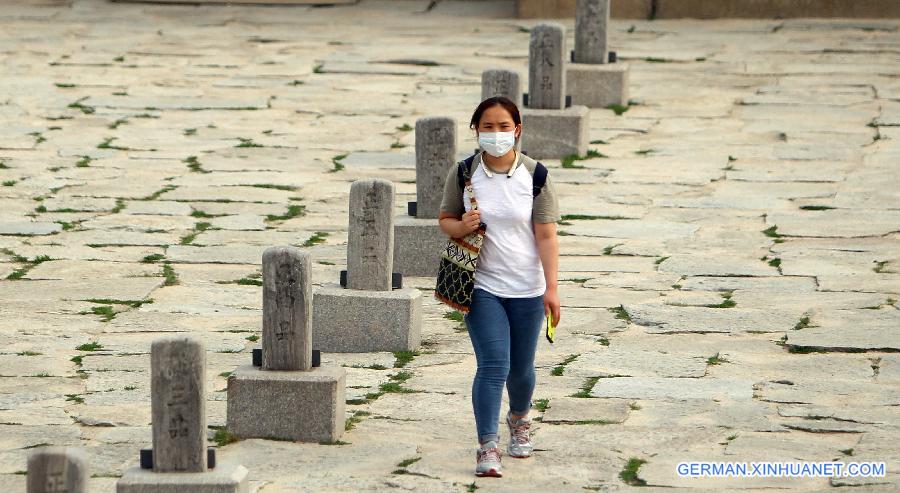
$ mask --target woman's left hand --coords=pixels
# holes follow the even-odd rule
[[[560,318],[560,299],[557,290],[553,289],[546,289],[544,296],[544,305],[545,317],[552,313],[554,327],[558,325]]]

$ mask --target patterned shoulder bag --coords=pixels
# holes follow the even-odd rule
[[[474,278],[478,257],[486,231],[486,225],[482,222],[476,230],[461,238],[450,238],[442,253],[434,295],[438,300],[463,313],[468,313],[470,309],[474,287]],[[462,165],[462,173],[465,189],[469,194],[469,198],[472,210],[478,209],[471,180],[473,156],[464,161]]]

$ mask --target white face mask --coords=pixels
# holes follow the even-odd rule
[[[515,144],[515,131],[501,132],[479,133],[478,139],[479,145],[483,150],[492,156],[497,157],[503,156],[511,150]]]

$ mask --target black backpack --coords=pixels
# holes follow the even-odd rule
[[[537,162],[532,177],[533,197],[537,197],[540,193],[546,181],[548,170],[542,163]],[[461,191],[465,185],[465,176],[469,175],[474,159],[477,154],[473,154],[473,155],[460,162],[457,168],[457,181]]]

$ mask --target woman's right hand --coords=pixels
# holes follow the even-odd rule
[[[477,230],[481,222],[480,215],[480,211],[476,210],[471,210],[464,213],[461,220],[463,227],[464,233],[467,235]]]

